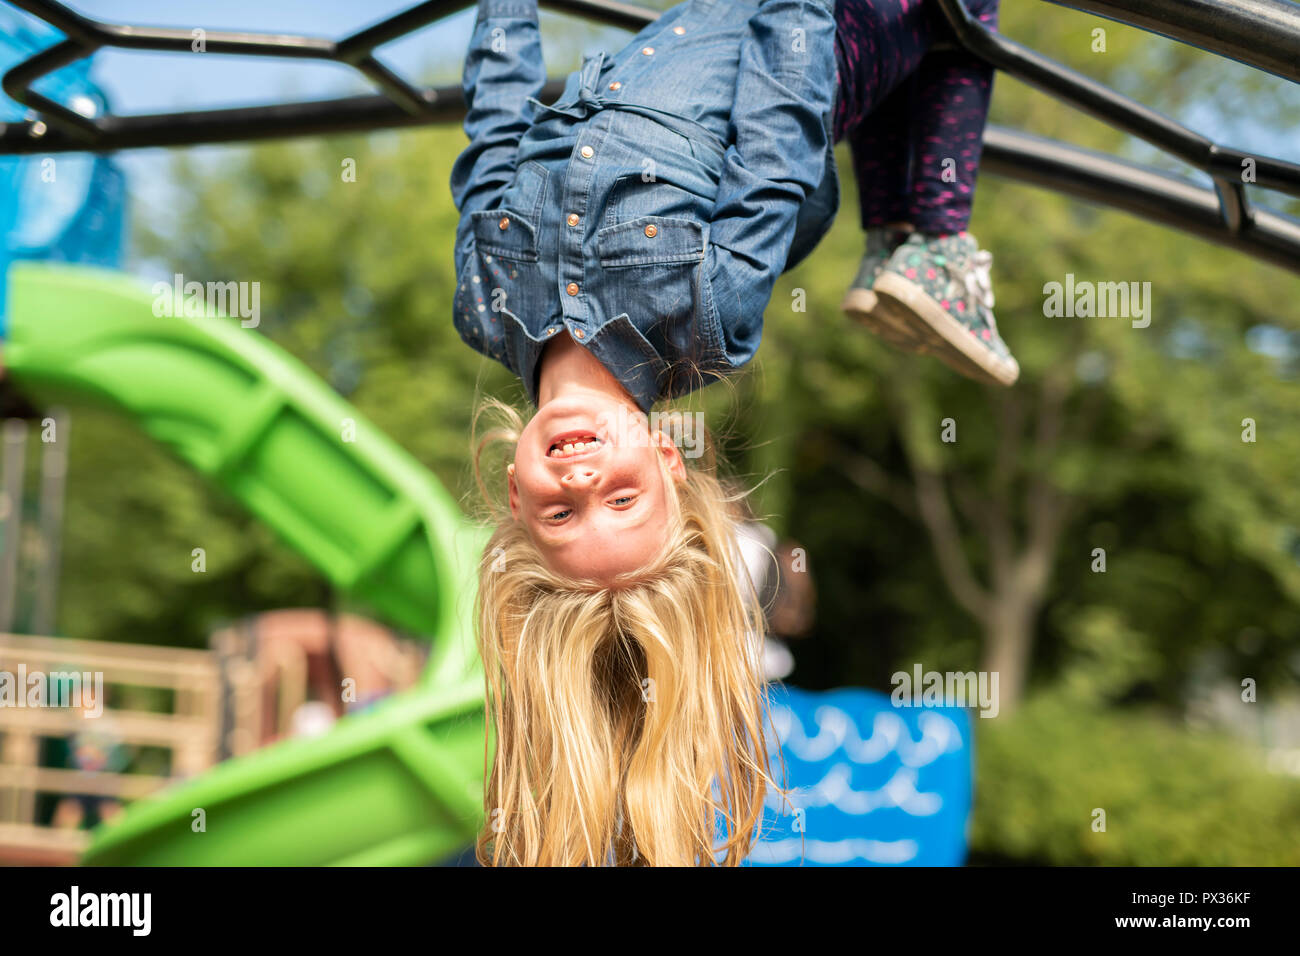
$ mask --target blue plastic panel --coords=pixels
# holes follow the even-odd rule
[[[787,775],[788,800],[769,792],[762,837],[747,861],[749,865],[784,865],[871,866],[876,865],[961,866],[966,856],[973,773],[972,721],[966,708],[951,706],[894,707],[888,695],[856,688],[814,692],[772,684],[769,716],[772,741],[779,741]]]

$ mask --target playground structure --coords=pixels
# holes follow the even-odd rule
[[[231,623],[210,635],[210,651],[8,634],[0,638],[0,673],[65,677],[104,674],[106,683],[96,691],[103,712],[93,725],[70,707],[31,709],[0,708],[0,864],[68,864],[76,861],[89,843],[89,832],[76,827],[42,825],[54,801],[56,817],[65,801],[106,801],[120,804],[146,798],[173,783],[198,776],[220,761],[240,757],[302,732],[304,713],[319,721],[322,709],[331,709],[330,722],[371,704],[376,696],[409,689],[417,683],[425,656],[414,643],[396,640],[392,631],[356,615],[335,615],[311,608],[268,612]],[[47,765],[49,745],[91,730],[131,753],[146,748],[166,754],[154,763],[167,774]],[[146,710],[117,700],[120,690],[151,691],[167,705]],[[346,707],[340,702],[338,672],[356,676],[357,693]]]
[[[42,405],[74,392],[83,402],[97,400],[130,415],[142,429],[230,493],[310,559],[332,583],[413,633],[433,636],[433,649],[420,689],[387,699],[372,712],[344,721],[326,739],[294,740],[218,767],[202,781],[204,796],[147,802],[105,832],[89,859],[104,862],[332,862],[421,863],[457,851],[471,838],[481,809],[482,683],[468,628],[472,572],[484,538],[461,517],[453,500],[420,465],[285,352],[219,317],[157,317],[151,293],[138,283],[106,270],[23,262],[9,269],[5,343],[6,374],[27,399]],[[259,822],[240,851],[221,841],[156,840],[168,828],[159,821],[188,817],[194,806],[233,815],[251,800]],[[344,830],[327,822],[355,816],[373,823]],[[350,843],[320,839],[321,832],[353,835]],[[355,428],[355,442],[342,441],[342,430]],[[148,835],[149,849],[131,841]],[[315,800],[320,815],[303,812]],[[308,846],[323,855],[304,859]]]
[[[125,745],[165,749],[174,777],[194,777],[215,763],[220,735],[217,664],[212,654],[204,651],[11,635],[0,638],[0,672],[37,674],[98,672],[111,675],[114,682],[170,692],[175,703],[170,713],[122,712],[111,716],[115,736]],[[3,736],[3,751],[0,755],[0,864],[70,863],[85,849],[88,835],[84,830],[38,826],[38,799],[45,794],[62,798],[88,795],[107,800],[128,801],[143,797],[165,785],[168,780],[147,774],[92,773],[40,766],[41,744],[47,738],[72,735],[91,726],[81,714],[70,708],[13,709],[0,707],[0,732]]]
[[[48,154],[84,150],[109,151],[154,146],[179,146],[407,127],[461,120],[465,106],[460,87],[425,88],[405,80],[377,60],[373,51],[474,4],[459,0],[429,0],[338,41],[303,35],[205,31],[206,52],[335,62],[355,69],[380,91],[372,95],[241,108],[121,117],[83,114],[32,89],[39,80],[106,47],[190,53],[195,39],[192,30],[103,23],[83,16],[52,0],[7,0],[56,27],[66,38],[9,69],[2,80],[5,93],[32,113],[0,130],[0,155]],[[953,42],[1002,71],[1099,120],[1148,143],[1213,178],[1213,189],[1164,171],[1005,128],[988,128],[981,169],[1131,213],[1223,245],[1300,273],[1300,222],[1249,203],[1242,172],[1244,160],[1253,163],[1255,186],[1300,197],[1300,165],[1219,144],[1157,112],[986,27],[970,16],[961,0],[936,0],[952,28]],[[1281,0],[1041,0],[1088,12],[1201,48],[1293,82],[1300,82],[1300,5]],[[616,0],[542,0],[543,7],[636,32],[660,13]],[[546,84],[539,99],[550,103],[563,91],[562,77]]]
[[[374,621],[355,615],[300,608],[266,612],[236,622],[211,634],[209,642],[218,661],[227,698],[223,702],[223,733],[220,757],[226,759],[319,727],[374,704],[379,699],[415,686],[427,659],[427,649],[398,635]],[[343,695],[344,674],[349,682]]]
[[[152,295],[137,283],[102,267],[118,265],[121,230],[76,219],[45,249],[22,249],[10,259],[61,259],[85,265],[1,261],[5,383],[35,409],[90,402],[114,408],[243,505],[316,565],[331,584],[406,631],[429,639],[431,652],[419,685],[339,722],[322,738],[289,740],[214,767],[186,784],[137,803],[118,821],[98,831],[82,862],[94,864],[420,864],[450,858],[471,842],[482,818],[483,686],[470,630],[474,568],[485,538],[426,469],[282,350],[223,316],[157,316]],[[12,0],[61,32],[4,74],[4,91],[31,112],[10,111],[0,135],[0,157],[225,142],[408,126],[456,120],[465,108],[459,91],[413,87],[374,59],[373,49],[467,6],[448,1],[424,3],[344,40],[207,32],[206,51],[335,60],[358,68],[382,93],[333,101],[119,118],[91,94],[84,71],[60,94],[33,86],[77,70],[101,47],[189,51],[191,32],[97,23],[49,0]],[[823,695],[779,689],[773,707],[774,729],[805,796],[808,820],[826,813],[815,838],[773,807],[774,837],[755,848],[754,864],[961,862],[970,797],[971,719],[961,708],[895,709],[881,696],[853,690]],[[1300,273],[1300,223],[1249,204],[1239,174],[1243,158],[1255,160],[1257,185],[1300,196],[1300,166],[1222,147],[978,25],[957,0],[939,0],[960,43],[998,67],[1177,156],[1214,177],[1215,188],[1076,148],[994,128],[987,133],[986,169],[1146,216]],[[1300,80],[1300,7],[1277,0],[1137,0],[1068,4],[1195,44],[1292,80]],[[656,12],[604,0],[558,0],[545,5],[636,31]],[[104,159],[95,155],[86,193],[88,210],[123,188]],[[873,812],[836,804],[843,787],[892,794],[894,804]],[[200,808],[211,830],[199,837],[191,824]],[[13,235],[24,221],[17,212],[0,223]],[[89,96],[90,110],[66,105]]]

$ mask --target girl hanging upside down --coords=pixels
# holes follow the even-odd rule
[[[659,428],[656,407],[746,365],[759,347],[763,315],[778,276],[804,259],[829,229],[840,201],[833,145],[847,136],[860,188],[867,252],[845,300],[845,311],[896,346],[935,354],[957,370],[983,381],[1011,384],[1019,373],[993,322],[987,255],[967,232],[992,73],[964,53],[926,54],[943,33],[941,16],[930,0],[690,0],[667,10],[615,55],[589,54],[553,105],[537,100],[545,81],[535,0],[480,0],[464,70],[468,146],[454,163],[450,187],[457,207],[455,325],[465,342],[517,374],[535,411],[527,418],[494,401],[482,411],[502,421],[479,442],[475,467],[497,523],[480,565],[477,631],[494,737],[478,857],[495,865],[736,865],[748,855],[770,785],[759,650],[765,625],[736,544],[742,512],[689,415]],[[506,473],[495,482],[487,453],[497,438],[506,442]],[[972,13],[994,26],[998,0],[967,0]]]

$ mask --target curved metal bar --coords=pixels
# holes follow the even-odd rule
[[[1112,126],[1146,141],[1192,166],[1212,174],[1224,174],[1224,159],[1233,151],[1243,158],[1256,158],[1256,164],[1266,160],[1271,174],[1269,187],[1300,197],[1300,166],[1268,157],[1253,157],[1243,152],[1227,150],[1171,119],[1091,79],[1049,59],[987,28],[972,16],[960,0],[935,0],[964,47],[995,67]],[[1240,178],[1241,167],[1239,162],[1233,174]]]
[[[49,123],[65,131],[79,150],[97,144],[102,132],[95,122],[36,92],[32,86],[39,78],[94,53],[94,49],[84,47],[77,40],[67,39],[22,62],[6,73],[0,85],[12,99],[44,116]],[[41,121],[34,121],[29,125],[34,132]]]
[[[1130,25],[1217,54],[1295,82],[1300,82],[1300,5],[1286,0],[1046,0],[1053,3]]]
[[[1243,252],[1300,275],[1300,221],[1259,207],[1251,210],[1240,231],[1226,228],[1219,210],[1219,197],[1214,189],[1172,174],[1082,148],[999,127],[990,127],[986,132],[981,170],[1055,191],[1070,197],[1114,208]]]

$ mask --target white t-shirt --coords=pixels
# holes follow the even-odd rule
[[[763,605],[764,614],[768,613],[770,603],[776,593],[779,571],[774,552],[777,542],[776,534],[766,525],[757,521],[746,521],[738,526],[736,539],[742,565],[757,598]],[[768,634],[760,646],[751,634],[750,646],[762,655],[754,660],[755,666],[761,666],[764,678],[769,681],[783,678],[792,672],[794,665],[793,656],[785,643]],[[742,588],[748,583],[740,581]]]

